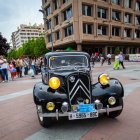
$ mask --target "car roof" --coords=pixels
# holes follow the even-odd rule
[[[85,52],[72,51],[70,52],[64,52],[60,51],[62,52],[50,52],[45,54],[45,58],[46,57],[57,55],[55,56],[59,55],[57,56],[62,55],[68,54],[66,55],[81,55],[79,54],[85,55],[89,57],[89,54]]]

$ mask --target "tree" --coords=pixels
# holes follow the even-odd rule
[[[15,51],[16,50],[11,50],[8,54],[8,58],[18,58],[22,56],[37,57],[39,57],[43,55],[49,51],[46,47],[44,37],[40,37],[35,39],[34,38],[29,40],[26,42],[22,44],[22,47]]]
[[[48,52],[50,51],[46,48],[44,37],[39,37],[41,38],[36,39],[35,43],[36,45],[34,48],[34,53],[36,57],[39,57]]]
[[[7,52],[10,47],[8,43],[7,42],[6,38],[4,38],[1,34],[0,32],[0,55],[7,55]]]
[[[15,58],[14,59],[18,57],[16,57],[17,51],[13,49],[9,51],[8,54],[8,59],[10,60],[11,58]]]
[[[114,52],[116,55],[120,53],[120,51],[119,47],[116,47],[115,50],[115,52]]]

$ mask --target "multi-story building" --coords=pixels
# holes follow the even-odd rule
[[[40,37],[40,35],[44,34],[44,26],[43,24],[37,25],[36,24],[32,25],[27,25],[21,24],[20,27],[17,28],[17,31],[13,32],[11,38],[12,38],[13,48],[17,49],[21,47],[23,43],[27,42],[29,39],[36,38]]]
[[[93,52],[105,53],[109,53],[114,54],[115,47],[119,47],[121,51],[122,51],[126,54],[136,53],[140,53],[140,0],[42,0],[42,7],[45,12],[45,16],[47,16],[47,24],[45,21],[46,39],[46,47],[51,48],[53,42],[54,49],[57,49],[71,47],[75,49],[85,51],[91,54]],[[51,33],[52,30],[52,35]]]

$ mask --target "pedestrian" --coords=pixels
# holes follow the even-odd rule
[[[93,66],[92,64],[93,68],[95,64],[95,56],[92,52],[91,59]]]
[[[107,57],[108,65],[111,65],[111,54],[107,54]]]
[[[23,59],[24,67],[25,72],[24,70],[24,75],[27,75],[28,73],[29,65],[28,60],[29,59],[25,58]]]
[[[19,59],[19,66],[20,74],[20,78],[24,76],[22,74],[24,73],[22,72],[23,70],[23,60],[21,56]]]
[[[3,75],[2,68],[1,67],[4,62],[3,57],[4,56],[0,55],[0,82],[3,82],[3,78],[4,80]]]
[[[13,81],[15,76],[16,76],[16,68],[14,63],[11,59],[8,67],[9,72],[10,70],[11,76],[12,81]]]
[[[40,61],[40,66],[39,64],[40,69],[40,73],[41,71],[41,69],[43,65],[43,58],[41,56]]]
[[[28,75],[32,77],[33,78],[35,78],[35,60],[32,58],[30,58],[29,62],[29,66]]]
[[[123,63],[124,59],[123,54],[124,53],[120,52],[119,57],[119,62],[121,65],[124,70],[125,68]]]
[[[19,57],[16,61],[16,67],[18,79],[20,76],[20,64]]]
[[[0,68],[0,82],[2,82],[2,76],[1,65]]]
[[[102,67],[105,61],[105,59],[104,55],[101,55],[100,57],[101,65]]]
[[[115,57],[115,60],[113,69],[115,70],[119,70],[120,63],[119,62],[119,56],[118,53]]]
[[[2,76],[3,82],[8,82],[8,65],[7,60],[3,58],[3,55],[2,58],[4,62],[1,66]]]

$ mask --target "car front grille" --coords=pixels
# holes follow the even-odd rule
[[[71,105],[75,105],[81,103],[85,103],[87,100],[90,104],[91,100],[90,84],[90,80],[89,75],[86,75],[88,74],[81,72],[77,72],[79,73],[74,73],[68,76],[67,82],[68,84],[68,90],[70,103]]]

